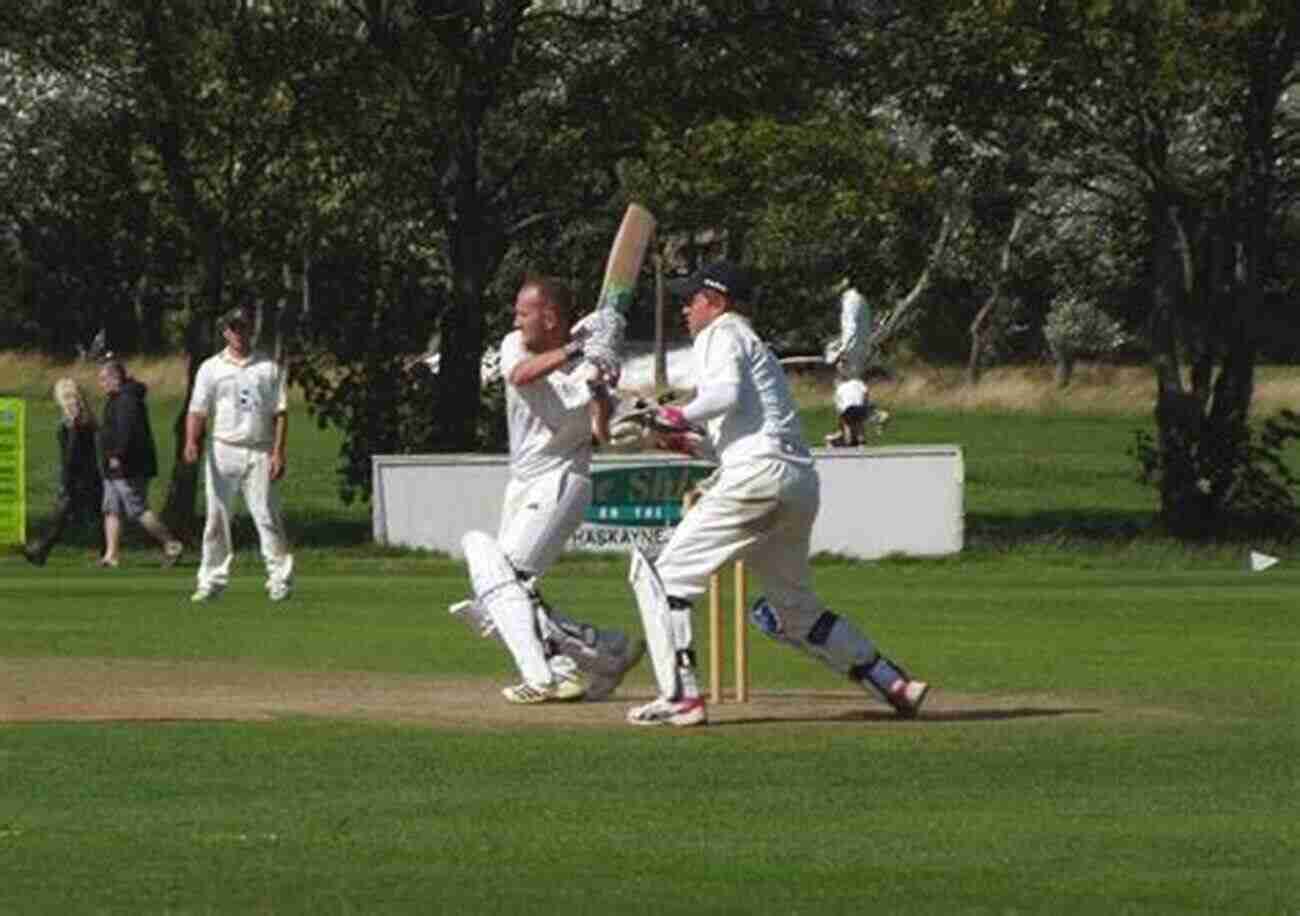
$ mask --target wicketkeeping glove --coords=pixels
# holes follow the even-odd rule
[[[704,437],[703,431],[687,421],[681,408],[673,406],[660,406],[651,419],[650,427],[655,433],[661,448],[688,455],[695,455]]]

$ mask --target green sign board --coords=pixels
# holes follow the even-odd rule
[[[0,398],[0,544],[22,544],[26,541],[25,428],[25,404],[21,399]]]
[[[694,484],[708,476],[715,470],[715,465],[704,463],[661,463],[597,469],[593,474],[593,499],[585,514],[584,523],[574,537],[571,546],[581,550],[620,550],[636,545],[654,554],[665,542],[682,515],[684,497]]]

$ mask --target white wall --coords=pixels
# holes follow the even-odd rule
[[[964,472],[961,448],[954,445],[814,450],[822,483],[821,510],[813,532],[813,551],[870,559],[896,553],[932,557],[961,551],[964,533]],[[377,543],[432,549],[459,556],[461,535],[472,528],[496,533],[508,468],[505,456],[461,455],[391,456],[373,456],[372,528]],[[636,478],[635,492],[649,495],[636,511],[661,520],[635,526],[586,524],[571,544],[587,549],[625,549],[629,537],[652,550],[670,534],[678,501],[688,479],[704,475],[708,468],[688,459],[656,454],[598,456],[592,464],[598,490],[613,490],[613,480]],[[599,495],[589,518],[601,513]],[[612,482],[609,488],[600,486],[601,479]]]

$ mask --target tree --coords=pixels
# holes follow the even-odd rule
[[[1234,483],[1241,471],[1255,364],[1262,281],[1274,252],[1281,186],[1295,179],[1295,162],[1279,155],[1278,143],[1294,132],[1294,114],[1281,105],[1287,89],[1296,85],[1300,11],[1294,3],[1268,0],[1233,5],[1189,0],[1037,3],[1010,1],[996,4],[932,3],[910,10],[897,28],[915,50],[928,39],[944,50],[933,58],[940,66],[899,89],[911,110],[937,127],[959,125],[964,134],[1009,150],[1013,136],[1062,182],[1097,194],[1139,200],[1145,257],[1140,268],[1147,295],[1146,332],[1157,380],[1156,420],[1162,519],[1174,533],[1201,537],[1232,521]],[[1033,128],[1028,134],[1007,130],[1011,123],[1021,124],[1031,111]]]

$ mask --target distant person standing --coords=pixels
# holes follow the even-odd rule
[[[870,402],[868,386],[865,381],[870,351],[869,341],[872,324],[872,310],[866,299],[851,282],[845,280],[840,297],[840,336],[827,347],[824,360],[835,368],[836,376],[833,398],[839,423],[837,431],[824,437],[827,447],[862,445],[864,441],[864,425],[870,421],[878,435],[882,433],[890,418],[889,412],[877,408]]]
[[[173,566],[183,551],[183,545],[148,506],[149,481],[157,475],[157,455],[146,404],[147,386],[129,376],[122,362],[110,359],[101,365],[98,375],[99,385],[106,397],[99,437],[104,483],[103,505],[105,549],[98,565],[111,568],[119,566],[122,519],[137,521],[163,547],[164,565]]]
[[[194,603],[215,600],[228,585],[232,560],[231,521],[236,496],[240,494],[257,529],[267,577],[265,587],[272,602],[287,599],[292,593],[294,559],[289,549],[281,514],[278,484],[286,471],[287,383],[281,367],[269,356],[252,350],[251,343],[256,318],[250,308],[235,307],[222,316],[219,325],[226,347],[200,365],[188,409],[184,461],[196,464],[206,435],[204,472],[207,512]]]
[[[37,566],[44,566],[52,549],[61,539],[70,521],[76,517],[92,517],[98,529],[103,497],[102,481],[98,464],[96,442],[97,424],[77,383],[72,378],[60,378],[54,386],[54,398],[62,414],[57,432],[60,454],[60,482],[53,520],[47,534],[24,548],[25,559]]]

